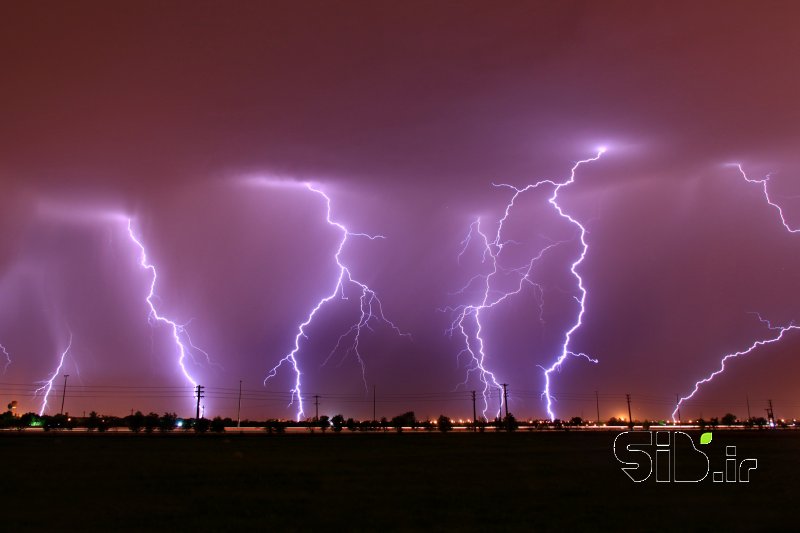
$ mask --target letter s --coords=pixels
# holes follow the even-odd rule
[[[624,465],[621,469],[635,482],[642,482],[648,479],[652,473],[653,464],[651,455],[646,451],[640,448],[652,446],[652,431],[629,431],[621,433],[615,438],[613,447],[615,458]]]

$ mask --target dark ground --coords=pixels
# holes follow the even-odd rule
[[[433,433],[250,435],[22,433],[0,433],[2,512],[0,531],[57,530],[316,530],[321,528],[356,530],[598,530],[796,530],[800,495],[800,431],[718,431],[705,449],[713,462],[722,460],[726,443],[737,445],[739,458],[756,457],[760,463],[750,483],[632,483],[620,469],[611,449],[616,432],[443,434]]]

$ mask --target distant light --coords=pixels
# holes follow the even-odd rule
[[[182,420],[178,420],[176,423],[176,427],[181,428],[183,426],[183,422]]]

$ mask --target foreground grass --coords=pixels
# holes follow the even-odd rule
[[[713,461],[723,459],[725,443],[737,445],[739,458],[756,457],[760,464],[750,483],[634,484],[621,472],[612,452],[613,432],[586,433],[448,434],[431,433],[256,435],[5,433],[0,436],[3,530],[233,530],[252,529],[307,530],[329,528],[354,530],[399,529],[478,530],[640,530],[685,529],[710,531],[791,528],[800,484],[800,432],[758,431],[716,433],[709,454]]]

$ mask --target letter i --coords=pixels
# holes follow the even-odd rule
[[[737,482],[737,471],[736,450],[736,446],[726,446],[726,482]]]

